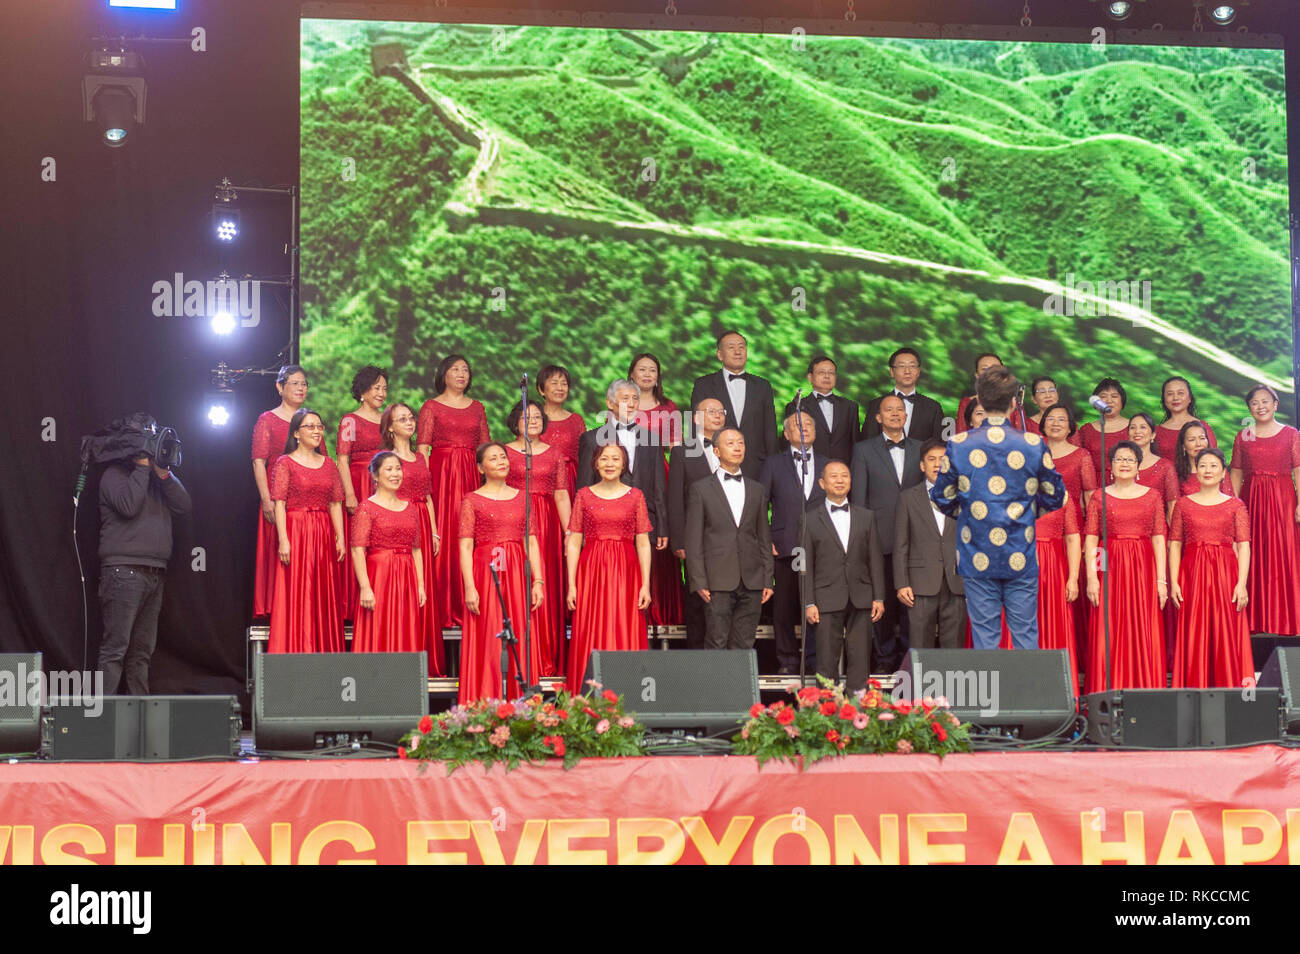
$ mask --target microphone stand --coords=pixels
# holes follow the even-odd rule
[[[501,651],[500,660],[502,699],[507,701],[510,697],[509,688],[509,660],[513,654],[517,678],[521,697],[527,694],[519,659],[517,647],[518,641],[514,633],[507,605],[502,592],[498,570],[495,563],[489,562],[489,566],[502,615],[502,629],[495,637],[501,640]]]
[[[1020,430],[1027,433],[1027,422],[1024,402],[1025,388],[1022,384],[1019,389],[1018,400],[1018,407],[1020,418]]]
[[[802,431],[802,389],[798,388],[796,396],[796,419],[798,426],[800,451],[801,455],[799,492],[801,499],[799,518],[799,548],[802,561],[798,575],[799,583],[799,600],[800,656],[799,666],[801,687],[807,686],[806,654],[807,621],[805,599],[806,556],[807,552],[806,525],[807,499],[804,495],[808,469],[807,450]]]
[[[528,685],[533,685],[533,674],[531,670],[531,566],[529,540],[531,533],[531,505],[532,439],[530,434],[527,377],[526,372],[521,379],[522,438],[524,445],[525,474],[523,491],[524,519],[523,549],[524,555],[524,575],[525,579],[524,598],[525,617],[524,624],[524,654],[527,668],[524,676]]]
[[[1100,529],[1099,555],[1102,573],[1102,601],[1104,648],[1106,676],[1106,692],[1111,691],[1112,684],[1111,639],[1109,621],[1109,601],[1108,597],[1109,581],[1108,550],[1106,545],[1107,505],[1105,476],[1108,465],[1106,450],[1105,416],[1109,408],[1098,408],[1100,440],[1102,459],[1101,491],[1102,495]]]

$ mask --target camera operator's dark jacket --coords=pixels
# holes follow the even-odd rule
[[[101,566],[124,565],[140,565],[165,568],[173,547],[171,514],[187,514],[191,508],[190,496],[174,473],[164,480],[154,475],[152,465],[143,466],[130,463],[109,465],[102,475],[99,498],[101,523],[99,551]]]

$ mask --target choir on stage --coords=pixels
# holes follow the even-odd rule
[[[1085,396],[1063,394],[1050,374],[1032,377],[1008,413],[987,414],[973,387],[950,416],[922,388],[926,366],[917,348],[899,347],[881,370],[882,393],[847,396],[832,355],[812,355],[800,394],[777,401],[772,385],[750,361],[745,336],[730,330],[716,339],[716,370],[695,379],[681,408],[667,394],[686,390],[653,353],[636,352],[604,382],[576,382],[560,363],[544,363],[531,383],[537,397],[490,409],[472,397],[471,359],[450,354],[435,369],[432,393],[390,403],[388,372],[370,364],[355,372],[351,395],[356,404],[332,429],[308,404],[308,371],[290,364],[275,379],[281,403],[256,418],[251,455],[259,499],[253,614],[270,619],[269,652],[345,652],[344,621],[352,622],[352,652],[424,651],[430,676],[458,675],[460,701],[514,696],[546,676],[581,691],[593,651],[646,649],[652,632],[683,626],[688,648],[753,648],[760,620],[771,619],[780,673],[814,672],[860,690],[871,672],[892,672],[908,649],[971,646],[969,574],[962,574],[967,524],[933,491],[961,442],[963,460],[1011,427],[1060,479],[1065,504],[1024,515],[1037,598],[1038,648],[1066,650],[1074,683],[1089,692],[1111,688],[1240,687],[1253,677],[1251,633],[1300,636],[1300,431],[1277,420],[1278,394],[1261,383],[1244,396],[1249,418],[1225,456],[1185,377],[1171,375],[1158,393],[1135,397],[1116,377],[1101,377],[1091,394],[1106,409],[1092,413]],[[973,378],[1006,373],[997,353],[976,355]],[[573,406],[577,385],[605,392],[601,408]],[[448,628],[460,630],[459,659],[443,643]]]

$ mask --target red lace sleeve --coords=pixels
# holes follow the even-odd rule
[[[1163,501],[1166,505],[1172,501],[1176,501],[1180,496],[1178,482],[1174,468],[1171,462],[1165,460],[1162,487]]]
[[[1166,510],[1164,501],[1161,499],[1157,499],[1152,509],[1153,511],[1152,536],[1166,536],[1168,529],[1165,514]]]
[[[636,533],[649,533],[654,529],[649,519],[647,507],[644,496],[639,489],[633,488],[632,492],[635,496],[636,522]]]
[[[1064,535],[1080,535],[1080,522],[1076,508],[1068,503],[1062,509],[1063,515],[1063,531]]]
[[[336,446],[336,454],[342,456],[350,456],[356,436],[356,423],[351,414],[342,417],[338,428]]]
[[[340,503],[344,501],[345,496],[340,474],[337,466],[332,460],[326,459],[324,466],[330,467],[331,473],[331,501]]]
[[[1291,450],[1291,468],[1300,467],[1300,432],[1293,431]]]
[[[1090,456],[1085,452],[1084,457],[1080,465],[1080,471],[1081,487],[1083,491],[1094,491],[1098,489],[1098,483],[1096,471]]]
[[[271,456],[271,440],[270,427],[264,416],[259,416],[253,431],[251,457],[255,460],[259,459],[265,460]]]
[[[417,513],[416,518],[412,521],[411,536],[409,545],[412,550],[416,550],[421,549],[422,542],[421,537],[420,521]],[[422,506],[422,503],[410,502],[407,507],[413,508]]]
[[[1233,527],[1234,542],[1250,542],[1250,536],[1249,515],[1244,502],[1239,499],[1234,499]]]
[[[1184,538],[1183,522],[1184,510],[1184,504],[1181,498],[1175,501],[1170,528],[1169,537],[1169,542],[1183,542]]]
[[[364,501],[358,509],[351,522],[350,535],[350,547],[368,547],[370,542],[370,534],[373,518],[368,501]]]
[[[1104,492],[1096,494],[1090,499],[1086,512],[1085,535],[1100,536],[1100,508],[1105,496]]]
[[[1243,432],[1238,432],[1234,440],[1231,457],[1230,467],[1239,470],[1244,470],[1244,462],[1242,458]]]
[[[555,458],[556,462],[555,473],[555,489],[558,490],[566,489],[567,483],[567,473],[566,460],[559,448],[552,445],[555,450]]]
[[[583,504],[587,494],[587,488],[580,488],[576,493],[574,500],[572,504],[571,515],[568,528],[569,532],[583,533]]]
[[[417,418],[417,430],[416,441],[417,445],[427,445],[432,444],[432,438],[434,427],[434,421],[432,408],[433,400],[428,400],[422,405]]]
[[[476,402],[477,410],[479,418],[479,444],[485,443],[491,440],[485,410],[481,404]]]
[[[287,455],[279,458],[273,468],[271,478],[270,494],[272,500],[287,501],[290,484],[290,462]]]
[[[475,527],[475,509],[472,498],[474,494],[470,493],[465,495],[462,501],[459,519],[459,539],[473,539]]]

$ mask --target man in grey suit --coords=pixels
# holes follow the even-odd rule
[[[866,687],[870,672],[870,623],[880,619],[884,611],[885,582],[884,563],[874,517],[870,510],[847,503],[851,480],[850,467],[839,461],[827,462],[819,482],[827,497],[807,513],[807,548],[804,567],[810,578],[806,610],[807,621],[816,624],[817,674],[836,682],[842,651],[846,658],[846,691],[850,693]]]
[[[910,644],[916,648],[961,648],[967,619],[963,583],[957,571],[957,521],[944,515],[931,501],[929,493],[939,472],[945,455],[946,445],[942,439],[929,439],[921,448],[921,467],[925,481],[901,493],[895,521],[893,564],[898,599],[908,610]]]
[[[725,427],[714,434],[714,448],[719,464],[714,476],[696,481],[689,489],[685,533],[686,569],[689,589],[698,594],[707,607],[706,649],[753,649],[761,606],[772,596],[773,560],[770,532],[767,520],[767,499],[762,484],[743,475],[740,468],[745,456],[745,437],[738,428]]]
[[[896,508],[901,492],[922,482],[920,467],[920,441],[905,436],[906,409],[903,399],[893,394],[882,397],[876,417],[882,433],[860,441],[854,448],[851,471],[851,503],[868,508],[874,513],[885,562],[884,614],[875,626],[875,645],[878,666],[884,671],[894,671],[908,649],[907,618],[901,613],[894,580],[892,557]]]

